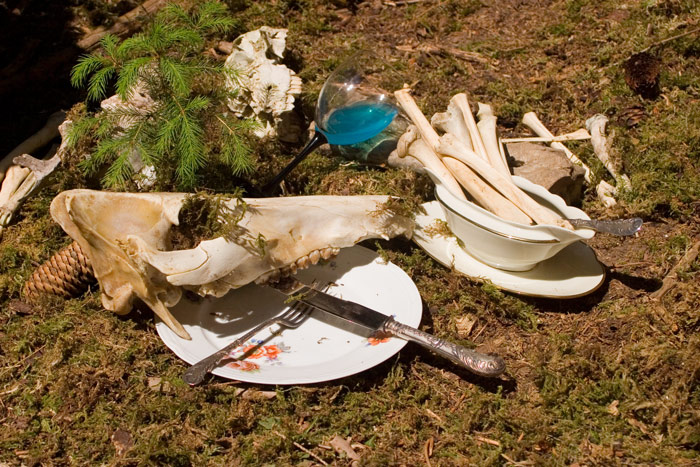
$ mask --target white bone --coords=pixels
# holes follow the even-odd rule
[[[431,118],[431,125],[436,129],[444,133],[448,133],[452,134],[465,144],[468,147],[473,150],[473,146],[470,135],[463,116],[461,112],[457,106],[453,97],[450,101],[446,112],[434,114]]]
[[[595,154],[618,183],[624,189],[630,189],[630,179],[625,175],[621,175],[611,159],[609,152],[609,143],[605,135],[605,129],[608,119],[607,117],[601,114],[597,114],[585,121],[587,128],[591,135],[591,142]]]
[[[221,237],[203,241],[193,249],[173,251],[170,244],[170,228],[178,223],[178,214],[187,195],[182,193],[115,193],[85,190],[71,190],[58,195],[51,204],[51,215],[88,255],[101,288],[103,307],[118,313],[127,313],[131,308],[134,297],[141,298],[172,330],[187,340],[189,335],[167,310],[180,300],[182,286],[203,295],[221,296],[230,290],[260,279],[291,272],[337,253],[338,249],[351,246],[368,238],[386,238],[411,234],[413,225],[410,219],[397,215],[386,209],[387,196],[321,196],[251,199],[244,200],[246,209],[237,227],[237,236],[229,238]],[[244,208],[235,199],[225,204],[239,215]],[[261,251],[255,244],[261,238],[265,248]]]
[[[44,146],[54,138],[59,135],[59,126],[65,119],[66,113],[63,111],[57,111],[49,116],[45,125],[35,133],[17,146],[4,157],[0,162],[0,180],[1,182],[6,171],[13,163],[14,157],[24,154],[29,154],[33,153]]]
[[[440,158],[423,139],[419,138],[417,129],[414,125],[410,125],[405,132],[399,139],[395,152],[399,157],[403,157],[407,155],[411,156],[417,160],[424,166],[436,173],[440,178],[444,180],[446,186],[453,194],[461,199],[467,199],[457,181],[443,163]]]
[[[488,161],[488,156],[475,120],[472,113],[466,93],[458,93],[451,99],[455,104],[462,114],[470,135],[474,153],[478,155],[482,160]]]
[[[555,215],[531,198],[515,185],[510,176],[506,177],[480,158],[450,134],[446,134],[441,137],[437,150],[441,155],[453,157],[467,165],[496,189],[538,224],[556,225],[567,228],[572,229],[569,223]]]
[[[604,205],[605,207],[609,208],[615,206],[617,203],[614,197],[616,194],[616,188],[604,180],[602,180],[596,187],[596,192],[599,199]]]
[[[479,119],[477,126],[486,154],[488,162],[499,172],[506,176],[511,175],[506,162],[502,157],[499,145],[496,127],[497,118],[493,113],[492,108],[486,104],[478,103],[478,111],[477,116]]]

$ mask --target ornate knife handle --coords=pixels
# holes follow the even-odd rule
[[[417,343],[430,350],[444,357],[476,374],[486,377],[496,377],[502,374],[505,370],[505,362],[501,357],[488,355],[474,351],[403,324],[396,321],[392,318],[389,318],[384,325],[384,330],[395,336]]]

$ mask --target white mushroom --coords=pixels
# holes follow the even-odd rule
[[[228,106],[237,117],[252,118],[258,121],[262,126],[255,133],[261,137],[276,136],[283,141],[294,142],[298,140],[301,129],[292,117],[295,98],[301,93],[302,85],[301,79],[291,70],[280,62],[284,54],[287,30],[264,27],[241,35],[232,43],[232,52],[226,60],[225,66],[230,69],[237,70],[240,76],[228,79],[226,85],[228,89],[237,92],[236,96],[228,101]]]

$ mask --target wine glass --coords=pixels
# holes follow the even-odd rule
[[[315,131],[313,136],[295,158],[263,188],[263,192],[271,194],[288,173],[313,151],[325,143],[338,146],[351,146],[371,140],[389,129],[393,130],[389,137],[397,133],[390,125],[396,120],[399,110],[390,94],[381,90],[370,82],[364,71],[368,54],[362,52],[354,55],[338,67],[326,80],[318,98],[315,114]]]

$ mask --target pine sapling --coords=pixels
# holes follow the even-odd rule
[[[232,93],[224,88],[226,79],[237,79],[237,72],[205,57],[202,52],[206,39],[212,35],[226,33],[236,25],[228,13],[226,6],[215,2],[207,2],[189,12],[175,4],[168,4],[142,32],[124,40],[108,34],[101,41],[101,51],[81,57],[71,74],[71,83],[77,87],[87,86],[87,101],[101,101],[112,87],[124,105],[111,106],[94,113],[89,113],[74,123],[68,141],[74,147],[88,138],[92,144],[91,156],[78,164],[88,175],[103,171],[102,183],[109,188],[124,187],[135,175],[135,158],[145,165],[153,166],[160,179],[184,189],[192,189],[197,183],[197,178],[206,165],[217,160],[229,167],[233,176],[249,174],[254,167],[248,136],[257,124],[251,120],[237,119],[228,112],[225,103]],[[146,105],[136,105],[132,102],[138,93]]]

